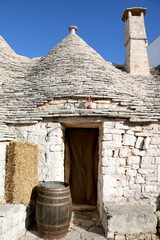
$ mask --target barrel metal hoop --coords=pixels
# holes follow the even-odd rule
[[[70,197],[68,195],[63,197],[52,197],[40,194],[38,194],[38,196],[43,197],[49,199],[58,199],[56,200],[60,199],[64,199]]]
[[[66,193],[70,192],[70,189],[69,188],[62,190],[64,189],[45,189],[47,188],[44,189],[40,187],[40,191],[42,191],[46,193],[58,193],[56,194],[61,193]]]
[[[62,230],[53,232],[40,230],[39,232],[41,233],[54,234],[55,232],[55,234],[59,233],[63,233],[66,232],[66,229],[64,229]]]
[[[54,207],[64,206],[68,204],[71,204],[71,201],[69,201],[62,203],[55,204],[53,203],[54,204],[48,203],[46,203],[38,201],[36,202],[40,205],[49,206],[56,206]]]
[[[44,238],[53,239],[53,236],[43,235],[44,234],[39,234],[40,237]],[[64,237],[67,233],[66,231],[66,233],[59,235],[54,236],[54,239],[60,238]]]
[[[65,226],[69,226],[70,222],[69,220],[67,223],[59,225],[52,225],[40,223],[41,222],[37,221],[38,224],[44,226],[45,227],[54,228],[52,227],[56,228],[60,228]]]

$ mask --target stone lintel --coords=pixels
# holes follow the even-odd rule
[[[141,14],[142,12],[144,16],[146,13],[147,8],[146,10],[146,8],[136,7],[132,8],[127,8],[124,12],[122,17],[122,21],[126,21],[128,18],[128,12],[131,12],[132,16],[141,16]]]

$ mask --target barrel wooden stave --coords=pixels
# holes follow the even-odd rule
[[[69,186],[65,186],[65,188],[59,189],[46,188],[40,185],[39,184],[38,197],[36,205],[36,218],[39,235],[44,238],[53,239],[60,238],[66,235],[67,234],[71,218],[72,208],[70,189]]]

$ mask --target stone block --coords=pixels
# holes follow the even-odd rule
[[[1,214],[0,219],[0,235],[2,240],[10,239],[15,240],[19,239],[25,232],[26,231],[25,226],[26,210],[26,206],[22,205],[0,205],[0,210]]]
[[[145,183],[145,181],[144,177],[143,177],[140,175],[138,173],[135,179],[135,183],[138,184]]]
[[[159,145],[160,143],[160,137],[152,137],[151,142],[151,144],[155,145]]]
[[[160,149],[154,148],[149,148],[148,150],[147,148],[146,155],[146,156],[153,157],[159,157],[160,155]]]
[[[116,240],[126,240],[126,237],[123,235],[116,234],[115,239]]]
[[[117,235],[134,234],[156,233],[157,220],[156,216],[154,213],[154,207],[150,205],[107,205],[105,208],[108,221],[108,231],[117,233]]]
[[[115,233],[113,232],[107,232],[106,236],[107,234],[107,240],[114,239]]]
[[[158,193],[158,186],[154,185],[145,185],[142,187],[142,191],[146,193]]]
[[[105,148],[104,144],[102,147],[102,156],[105,157],[111,157],[113,154],[113,150],[110,148]]]
[[[136,164],[140,164],[140,156],[132,156],[128,157],[127,164],[128,162],[128,165]]]
[[[120,147],[119,152],[119,156],[120,158],[124,158],[130,156],[131,152],[131,149],[130,148],[126,146],[127,147]]]
[[[121,123],[122,122],[117,122],[115,125],[116,129],[128,130],[129,128],[126,124],[125,126],[123,122]]]
[[[133,135],[134,135],[134,132],[132,130],[128,130],[127,129],[126,134]]]
[[[139,149],[142,149],[144,142],[144,138],[142,137],[138,137],[136,142],[135,147]]]
[[[145,155],[145,151],[142,151],[138,149],[132,149],[132,152],[131,152],[133,156],[144,156]]]
[[[103,135],[103,140],[110,141],[112,140],[112,134],[111,133],[107,133]]]
[[[62,145],[58,144],[60,145],[51,144],[49,150],[49,151],[53,152],[57,152],[62,150]]]
[[[160,165],[158,165],[157,174],[158,172],[158,182],[160,182]]]
[[[150,137],[146,137],[144,140],[143,150],[144,149],[148,149],[151,139]]]
[[[160,157],[156,157],[156,162],[159,166],[160,164]]]
[[[126,146],[134,146],[135,145],[136,137],[132,135],[126,134],[124,134],[123,139],[123,145]]]
[[[116,174],[125,174],[125,168],[123,167],[117,167],[116,170]]]
[[[153,174],[155,170],[153,169],[145,169],[140,168],[138,169],[138,173],[139,173],[143,175]]]
[[[126,177],[127,175],[132,176],[136,176],[137,175],[137,171],[133,169],[129,169],[127,170],[126,171]]]
[[[102,171],[100,172],[104,175],[109,174],[115,174],[115,171],[116,169],[112,167],[106,167],[102,166]]]

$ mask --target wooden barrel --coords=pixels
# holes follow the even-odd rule
[[[41,182],[38,187],[38,196],[36,204],[36,220],[37,224],[38,232],[41,238],[48,239],[55,239],[60,238],[66,235],[67,234],[71,218],[72,208],[71,196],[70,191],[69,185],[63,182],[60,182],[50,181],[48,182]]]

